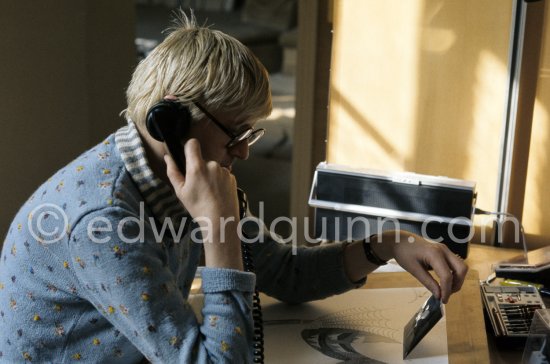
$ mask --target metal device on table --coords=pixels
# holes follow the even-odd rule
[[[485,309],[485,313],[490,322],[496,337],[507,337],[526,338],[529,334],[531,323],[536,310],[546,308],[544,303],[537,289],[531,286],[518,286],[516,287],[481,284],[480,288],[483,304]]]

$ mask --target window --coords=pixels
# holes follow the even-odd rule
[[[548,34],[533,37],[518,70],[521,74],[520,85],[511,82],[513,34],[517,34],[516,18],[521,7],[531,15],[538,15],[539,21],[529,21],[525,26],[526,32],[542,31],[543,19],[549,19],[549,10],[544,1],[526,3],[521,0],[402,1],[348,0],[333,0],[332,5],[333,36],[330,75],[328,131],[326,159],[330,162],[372,169],[399,170],[471,180],[477,183],[478,198],[477,206],[486,210],[507,210],[523,217],[526,232],[540,236],[550,236],[550,225],[543,220],[550,215],[550,197],[546,197],[543,186],[550,176],[548,139],[549,75],[550,50],[544,47]],[[532,134],[530,112],[529,90],[536,93]],[[538,66],[537,48],[543,43],[540,70]],[[503,190],[511,192],[509,201],[503,201]],[[534,64],[531,76],[523,71]],[[297,116],[302,112],[297,105]],[[516,117],[517,123],[508,123]]]

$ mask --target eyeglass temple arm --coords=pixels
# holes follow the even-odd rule
[[[193,102],[194,105],[204,114],[212,121],[221,129],[227,134],[233,137],[235,137],[234,133],[233,133],[222,124],[211,114],[201,105],[197,102]]]

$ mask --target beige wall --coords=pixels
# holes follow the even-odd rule
[[[135,17],[132,0],[47,0],[43,1],[4,1],[0,7],[0,21],[2,32],[0,39],[0,114],[2,130],[0,134],[0,168],[2,175],[0,182],[0,229],[1,241],[14,214],[32,191],[57,169],[100,140],[124,122],[118,115],[124,107],[124,91],[136,59],[133,42]]]
[[[414,1],[334,0],[334,31],[330,93],[330,109],[327,160],[331,162],[365,168],[439,175],[477,181],[478,206],[492,211],[495,206],[500,140],[506,102],[508,49],[512,11],[512,0]]]

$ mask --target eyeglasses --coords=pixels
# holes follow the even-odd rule
[[[259,140],[265,133],[265,129],[261,128],[256,129],[250,128],[238,134],[234,133],[227,128],[211,114],[203,107],[198,103],[194,101],[194,105],[203,113],[220,129],[228,136],[231,138],[227,144],[226,143],[226,148],[230,148],[246,140],[249,146],[250,146]]]

